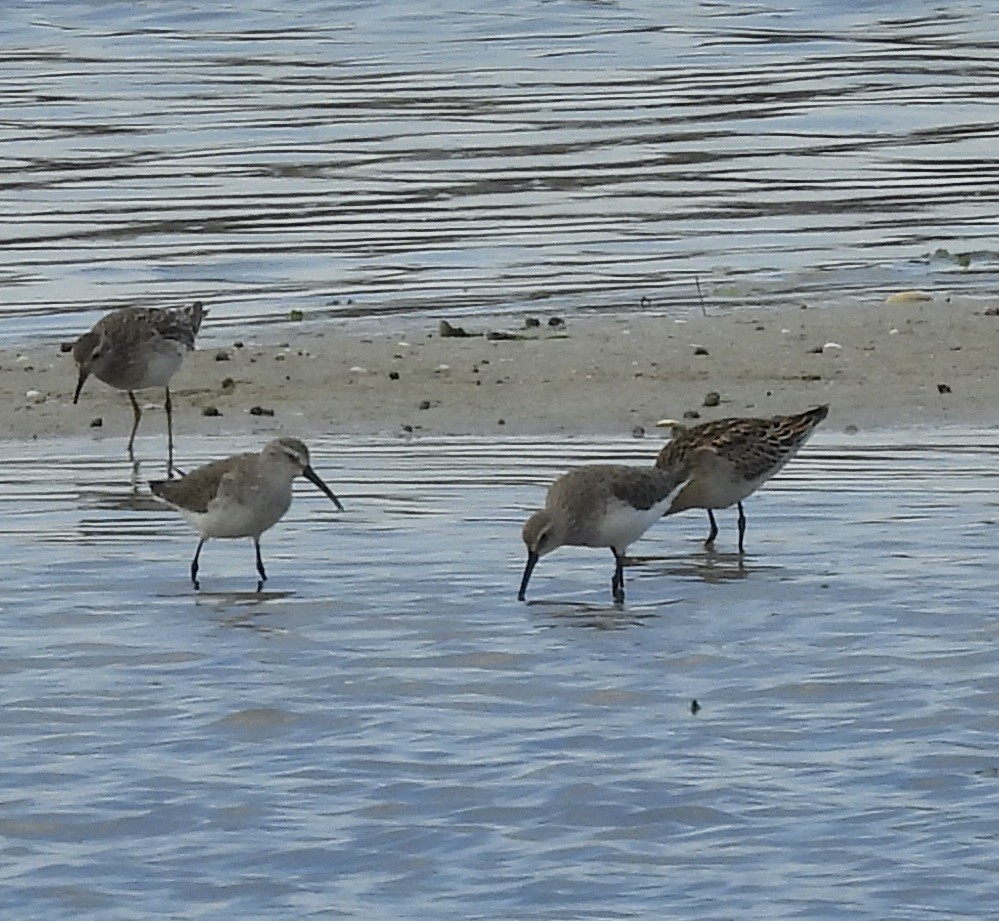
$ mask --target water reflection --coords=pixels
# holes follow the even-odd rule
[[[608,603],[608,553],[554,554],[530,604],[514,597],[523,562],[518,529],[556,471],[600,456],[612,462],[650,461],[655,451],[632,441],[428,439],[425,444],[312,438],[314,462],[342,487],[350,514],[324,515],[325,499],[303,482],[287,516],[266,535],[274,588],[260,595],[244,590],[253,573],[248,541],[212,544],[213,590],[195,594],[189,584],[190,532],[170,510],[130,506],[129,472],[113,440],[10,443],[0,465],[0,552],[5,560],[0,698],[7,799],[0,850],[8,870],[4,903],[23,916],[45,905],[53,918],[99,903],[102,917],[157,913],[165,893],[185,917],[220,907],[228,917],[271,919],[340,910],[379,917],[450,918],[654,917],[669,903],[693,920],[753,913],[777,878],[787,914],[810,915],[825,901],[872,920],[913,891],[937,913],[987,918],[994,902],[991,814],[981,806],[993,778],[996,688],[994,525],[999,449],[997,432],[951,432],[930,437],[911,432],[870,445],[821,432],[784,472],[748,500],[755,541],[749,555],[703,551],[704,515],[693,512],[656,525],[634,549],[656,558],[629,567],[626,605]],[[206,438],[191,463],[259,445]],[[733,891],[732,878],[756,880],[765,869],[766,887]],[[271,885],[260,867],[279,868],[279,884]]]
[[[7,4],[0,16],[0,53],[5,75],[0,174],[5,204],[2,326],[7,336],[70,335],[111,306],[208,300],[214,327],[282,321],[294,307],[312,318],[552,309],[687,311],[695,301],[694,277],[701,277],[713,305],[881,298],[886,290],[926,286],[956,294],[991,296],[997,286],[994,73],[990,66],[999,13],[984,4],[935,9],[915,0],[884,8],[822,4],[672,5],[645,2],[541,4],[521,0],[498,11],[492,4],[298,3],[287,9],[252,1],[211,12],[164,0],[138,7],[116,6],[112,23],[102,4]]]

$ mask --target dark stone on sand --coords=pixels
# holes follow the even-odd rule
[[[273,409],[261,407],[262,406],[255,405],[249,409],[249,414],[255,416],[274,416],[275,413]]]
[[[438,331],[441,338],[451,338],[449,337],[461,338],[469,336],[463,327],[454,326],[446,320],[439,320]]]

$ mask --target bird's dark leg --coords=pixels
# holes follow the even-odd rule
[[[257,585],[257,593],[262,592],[264,583],[266,581],[267,577],[261,555],[259,540],[259,537],[255,537],[254,542],[256,554],[256,567],[260,578]]]
[[[612,590],[613,600],[619,604],[623,603],[625,598],[624,585],[624,572],[623,568],[625,560],[625,556],[612,547],[612,551],[615,559],[615,571],[612,580]]]
[[[207,539],[208,538],[203,538],[199,541],[191,566],[191,577],[194,589],[199,592],[200,588],[200,584],[197,578],[197,576],[199,569],[199,558],[201,550]]]
[[[744,553],[744,538],[746,527],[746,519],[744,513],[742,502],[738,502],[738,528],[739,536],[738,547],[740,555]]]
[[[712,509],[706,509],[710,523],[710,528],[709,533],[704,542],[705,548],[709,548],[713,545],[718,533],[718,528]]]
[[[128,390],[128,395],[132,405],[134,418],[134,423],[132,428],[128,445],[128,451],[129,459],[134,461],[134,440],[141,418],[141,410],[133,392]]]
[[[165,410],[167,419],[168,439],[168,478],[172,477],[174,472],[173,455],[173,440],[172,417],[172,403],[168,385],[165,389]]]

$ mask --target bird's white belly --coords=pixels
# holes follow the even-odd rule
[[[132,389],[139,389],[158,387],[166,387],[182,363],[184,350],[178,343],[168,343],[148,353],[141,379]]]
[[[748,480],[744,479],[734,480],[727,478],[708,479],[700,484],[701,507],[712,509],[721,509],[742,501],[758,489],[767,478]]]
[[[604,514],[597,528],[592,546],[610,546],[623,553],[628,546],[644,534],[653,524],[659,520],[669,506],[672,495],[646,510],[638,509],[622,501],[615,499],[609,501]]]
[[[289,509],[291,497],[289,489],[288,495],[255,496],[262,501],[247,504],[229,499],[214,499],[206,512],[183,512],[189,521],[202,537],[223,538],[234,538],[258,536],[276,523]]]

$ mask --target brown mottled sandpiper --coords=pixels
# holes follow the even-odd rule
[[[523,601],[531,574],[540,557],[564,545],[610,548],[615,558],[615,569],[611,585],[613,600],[621,604],[625,597],[623,568],[627,548],[662,516],[686,481],[683,468],[638,468],[621,465],[591,465],[575,469],[559,477],[548,490],[544,509],[534,513],[524,525],[522,534],[528,555],[517,599]]]
[[[739,552],[743,554],[746,522],[742,501],[775,475],[792,459],[816,428],[828,416],[829,406],[822,405],[799,414],[774,416],[770,418],[727,418],[687,428],[670,420],[661,420],[657,425],[673,427],[673,438],[660,451],[655,466],[669,471],[688,464],[690,471],[689,481],[673,500],[665,515],[669,515],[691,508],[705,508],[708,514],[711,527],[704,546],[711,547],[719,531],[712,511],[738,503]]]
[[[229,538],[252,537],[256,552],[256,566],[259,577],[257,592],[261,591],[267,578],[260,552],[260,536],[284,516],[292,502],[292,482],[299,474],[311,481],[343,512],[343,507],[336,496],[311,467],[308,449],[299,439],[281,437],[267,443],[261,452],[238,454],[207,464],[177,479],[150,482],[152,492],[179,510],[199,534],[200,538],[191,566],[191,580],[196,591],[201,588],[198,580],[199,558],[203,546],[209,538]]]
[[[173,474],[173,446],[172,409],[169,382],[180,366],[186,352],[194,349],[196,337],[206,311],[199,300],[189,307],[177,309],[163,308],[123,308],[107,314],[73,343],[72,350],[79,372],[73,403],[77,403],[88,376],[92,374],[113,388],[127,392],[133,408],[134,422],[128,444],[129,458],[134,461],[134,440],[141,417],[141,410],[133,391],[164,386],[168,434],[168,476]]]

